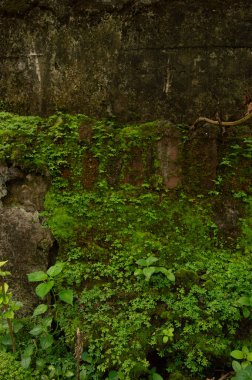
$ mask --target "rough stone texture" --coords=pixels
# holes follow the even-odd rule
[[[214,116],[216,111],[221,111],[223,119],[237,118],[244,113],[243,94],[252,89],[252,4],[250,0],[221,1],[177,0],[60,0],[0,0],[0,97],[3,107],[27,114],[49,114],[57,110],[84,113],[98,117],[115,116],[122,120],[150,120],[163,118],[176,122],[191,123],[199,115]]]
[[[165,186],[170,189],[175,188],[181,184],[181,178],[182,174],[181,165],[181,136],[176,128],[169,128],[162,139],[158,142],[157,147],[158,156],[160,163],[160,173],[163,179]]]
[[[46,270],[48,265],[48,259],[49,251],[53,244],[53,240],[49,231],[42,227],[38,214],[38,211],[42,209],[43,198],[48,187],[46,181],[42,177],[29,175],[25,176],[19,169],[13,167],[9,168],[1,164],[0,169],[0,191],[2,202],[0,209],[0,261],[8,260],[7,269],[11,271],[12,275],[8,281],[13,291],[14,298],[23,302],[25,306],[20,312],[25,315],[38,301],[33,290],[33,285],[29,284],[27,280],[27,273],[38,270]]]

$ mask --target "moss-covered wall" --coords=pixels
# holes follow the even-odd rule
[[[224,1],[178,0],[124,0],[116,1],[94,0],[90,1],[48,0],[0,0],[0,100],[2,106],[26,114],[50,114],[56,110],[79,112],[98,117],[115,116],[122,120],[151,120],[163,118],[173,121],[191,123],[199,113],[214,116],[217,110],[222,113],[223,118],[239,117],[244,112],[243,95],[252,87],[251,22],[252,6],[249,0]]]
[[[232,127],[223,134],[222,128],[206,125],[192,130],[185,126],[160,121],[137,124],[124,124],[109,120],[96,120],[83,115],[73,116],[59,113],[48,118],[21,116],[0,112],[0,198],[0,261],[8,260],[6,267],[12,271],[10,283],[15,298],[24,301],[25,307],[21,312],[30,315],[32,306],[38,300],[34,293],[38,278],[34,278],[35,286],[27,282],[27,272],[45,270],[57,260],[61,261],[61,272],[48,284],[53,286],[54,296],[47,298],[36,289],[43,302],[52,303],[49,313],[57,326],[54,338],[69,353],[72,367],[76,330],[81,329],[85,354],[82,372],[88,371],[89,379],[104,380],[110,372],[116,371],[121,380],[137,380],[150,378],[155,366],[164,379],[182,379],[199,380],[219,375],[231,365],[230,350],[249,344],[251,320],[244,321],[242,306],[238,301],[245,294],[251,294],[251,244],[252,238],[251,201],[252,151],[251,126]],[[25,340],[37,345],[31,329],[17,344],[22,352]],[[62,350],[55,352],[52,337],[50,345],[52,355],[62,357]],[[66,303],[60,295],[63,290],[72,296]],[[37,355],[48,357],[47,347]],[[41,282],[49,279],[42,274]]]

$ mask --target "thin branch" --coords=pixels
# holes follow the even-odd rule
[[[194,129],[200,123],[206,123],[219,126],[236,126],[244,123],[252,118],[252,113],[248,113],[242,118],[238,120],[234,121],[226,121],[214,120],[204,117],[199,117],[190,128],[190,129]]]

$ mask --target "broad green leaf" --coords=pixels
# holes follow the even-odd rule
[[[75,374],[71,371],[69,370],[68,369],[64,375],[66,378],[70,378],[74,376]]]
[[[11,275],[11,272],[7,271],[1,271],[0,269],[0,277],[5,277]]]
[[[239,298],[237,302],[241,305],[244,306],[250,306],[250,298],[246,296],[243,296]]]
[[[245,306],[242,310],[244,318],[248,318],[250,314],[250,310],[247,308]]]
[[[237,372],[240,371],[242,368],[240,363],[234,360],[233,362],[232,360],[232,367],[236,373]]]
[[[17,320],[13,320],[12,324],[14,332],[15,333],[19,332],[23,327],[24,325],[23,323]]]
[[[244,355],[245,358],[249,352],[248,347],[247,346],[243,346],[242,349],[242,351]]]
[[[37,316],[42,314],[46,312],[48,308],[49,307],[45,304],[41,304],[39,305],[35,308],[35,309],[33,313],[33,316]]]
[[[167,343],[169,339],[169,337],[168,336],[164,336],[163,339],[163,343]]]
[[[21,366],[26,369],[28,369],[30,365],[31,361],[31,357],[22,357],[21,360]]]
[[[107,378],[109,380],[118,380],[118,373],[115,371],[110,371]]]
[[[23,303],[19,301],[12,301],[11,304],[12,309],[16,311],[17,310],[18,310],[23,307]]]
[[[36,326],[31,330],[28,332],[32,335],[37,336],[41,334],[44,330],[43,326],[39,325],[37,326]]]
[[[66,289],[59,292],[59,296],[60,300],[68,304],[73,305],[73,290],[69,289]]]
[[[85,351],[84,353],[83,351],[82,357],[81,357],[83,361],[87,362],[88,363],[92,363],[92,359],[89,355],[87,351]]]
[[[36,287],[35,291],[38,296],[43,299],[50,291],[54,285],[54,281],[52,280],[45,283],[40,284]]]
[[[171,272],[172,271],[162,267],[158,267],[159,271],[160,272],[164,274],[171,282],[174,282],[175,281],[175,277],[173,273]]]
[[[12,294],[10,293],[6,294],[2,297],[2,303],[6,305],[9,304],[9,300],[11,299]]]
[[[53,336],[49,334],[47,334],[40,337],[40,342],[41,348],[45,350],[49,348],[53,344],[54,340]]]
[[[14,318],[14,314],[13,310],[7,310],[7,311],[3,313],[3,317],[7,319],[13,319]]]
[[[135,276],[138,276],[142,274],[143,272],[143,270],[141,269],[136,269],[134,273]]]
[[[252,362],[252,352],[249,352],[247,355],[247,360]]]
[[[35,282],[47,280],[48,276],[45,272],[41,271],[37,271],[39,272],[33,272],[27,275],[28,277],[28,281],[31,282]]]
[[[149,281],[151,276],[155,273],[156,269],[155,267],[147,267],[143,269],[143,274],[145,275],[145,279],[148,281]]]
[[[52,317],[47,317],[43,319],[43,327],[44,325],[47,329],[47,327],[51,327],[52,321]]]
[[[62,270],[64,266],[64,263],[62,262],[58,262],[53,266],[52,266],[47,270],[47,274],[51,277],[55,277],[56,276],[60,273],[61,273]]]
[[[7,283],[4,283],[4,294],[6,294],[8,290],[9,286]],[[3,289],[1,285],[0,288],[0,294],[3,294]]]
[[[140,259],[136,261],[137,264],[141,266],[147,266],[146,260],[144,259]]]
[[[239,350],[235,350],[233,351],[232,351],[230,355],[234,358],[237,359],[243,359],[244,357],[243,352]]]
[[[252,364],[248,361],[243,361],[241,364],[242,369],[245,369],[248,365]]]
[[[12,345],[12,340],[10,335],[8,334],[7,334],[3,336],[1,340],[1,342],[3,345],[10,346]]]
[[[149,265],[147,266],[151,265],[159,260],[159,259],[153,256],[151,256],[147,258],[146,261],[146,265]]]
[[[31,345],[28,345],[22,354],[22,357],[30,357],[33,353],[34,349],[34,345],[30,344]]]
[[[163,377],[160,375],[156,373],[153,373],[152,376],[152,380],[163,380]]]
[[[5,261],[0,261],[0,267],[4,266],[8,261],[9,260]]]
[[[236,380],[252,380],[252,365],[247,366],[246,368],[239,371],[238,372],[234,378]]]
[[[88,376],[86,368],[82,368],[80,372],[80,380],[88,380],[89,374]]]

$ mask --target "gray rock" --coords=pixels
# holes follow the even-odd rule
[[[31,311],[38,300],[33,290],[34,286],[27,281],[27,274],[37,270],[46,270],[48,266],[49,252],[53,244],[53,239],[50,232],[41,225],[38,212],[42,209],[43,202],[43,198],[47,189],[47,184],[42,177],[29,175],[25,176],[18,168],[12,167],[9,168],[2,164],[0,167],[0,196],[1,200],[0,215],[0,261],[8,260],[6,267],[12,274],[7,280],[13,292],[14,299],[23,302],[24,306],[19,313],[24,315]]]

